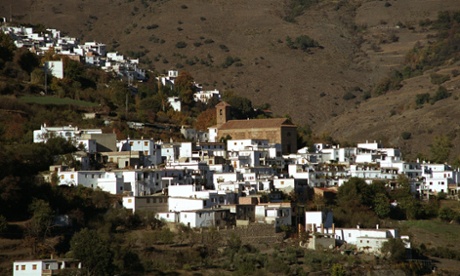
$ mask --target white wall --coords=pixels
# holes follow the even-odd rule
[[[205,200],[206,202],[210,200],[205,199],[186,198],[170,197],[168,201],[168,207],[171,212],[183,211],[192,210],[197,210],[205,208],[204,204]],[[209,203],[205,205],[210,205]]]

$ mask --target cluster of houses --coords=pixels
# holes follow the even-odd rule
[[[447,165],[404,161],[398,148],[384,148],[377,142],[358,143],[356,147],[343,147],[319,143],[314,145],[314,150],[306,148],[297,149],[297,128],[288,118],[231,120],[230,105],[221,100],[216,106],[216,125],[209,128],[207,132],[201,132],[189,127],[181,127],[181,134],[190,142],[156,141],[148,138],[117,140],[115,133],[103,133],[101,129],[81,129],[72,125],[53,127],[44,125],[32,135],[35,143],[46,143],[51,137],[62,137],[72,142],[80,150],[73,154],[77,166],[70,168],[65,164],[54,165],[42,176],[49,182],[56,181],[56,185],[83,186],[108,192],[121,198],[123,207],[134,212],[154,212],[157,218],[172,223],[180,223],[193,228],[238,226],[259,223],[272,225],[274,229],[302,224],[311,236],[308,248],[331,247],[344,243],[352,244],[362,251],[378,253],[383,243],[391,238],[401,238],[395,229],[346,229],[336,228],[332,222],[332,215],[321,212],[308,212],[282,199],[285,194],[302,194],[313,188],[317,194],[335,193],[338,188],[352,177],[359,177],[370,183],[375,180],[383,180],[391,187],[396,186],[399,175],[407,176],[413,192],[423,197],[443,193],[454,197],[458,196],[460,172]],[[90,42],[80,45],[77,39],[61,35],[59,31],[50,28],[43,34],[34,33],[32,28],[2,26],[2,31],[12,36],[17,47],[25,47],[40,55],[52,48],[58,54],[112,71],[132,79],[141,80],[145,79],[145,72],[138,67],[139,60],[127,59],[117,53],[107,53],[105,44]],[[43,260],[35,261],[15,262],[13,268],[15,275],[30,269],[40,271],[51,270],[69,266],[81,267],[80,263],[70,263],[63,260]],[[219,90],[205,91],[197,83],[194,101],[206,103],[213,100],[220,101],[220,95]],[[167,75],[158,76],[157,80],[163,85],[173,87],[178,71],[169,71]],[[62,61],[50,61],[47,67],[54,76],[63,77]],[[181,111],[181,104],[178,98],[172,97],[167,99],[174,110]],[[93,169],[94,161],[105,166],[101,169]]]
[[[46,32],[40,33],[34,32],[33,27],[15,26],[10,26],[7,24],[2,24],[1,30],[12,37],[15,45],[19,48],[26,48],[38,55],[42,55],[51,50],[60,55],[76,61],[82,62],[86,64],[99,67],[106,71],[115,72],[117,75],[130,81],[136,80],[141,81],[146,80],[146,72],[139,67],[139,59],[132,59],[119,54],[116,52],[107,52],[107,45],[97,42],[86,42],[81,45],[78,38],[61,35],[61,31],[54,29],[46,29]],[[60,61],[50,61],[45,64],[45,68],[49,73],[58,78],[63,78],[63,63],[61,59]]]
[[[117,52],[107,52],[107,45],[97,42],[86,42],[81,45],[78,38],[63,36],[59,30],[53,29],[46,29],[46,32],[40,33],[34,32],[33,27],[15,26],[10,26],[4,24],[0,27],[3,32],[11,36],[17,48],[26,48],[38,55],[43,55],[50,50],[62,57],[66,57],[72,60],[84,63],[91,66],[96,66],[108,72],[114,72],[120,77],[127,80],[129,85],[134,81],[144,81],[148,79],[145,70],[139,67],[139,59],[133,59],[120,54]],[[203,90],[202,84],[194,83],[197,92],[192,96],[195,102],[207,103],[212,100],[220,100],[221,96],[219,90]],[[56,78],[64,79],[64,65],[62,60],[56,60],[45,62],[45,70]],[[178,70],[170,70],[166,74],[157,76],[159,84],[173,88],[175,79],[179,76]],[[168,101],[171,107],[176,111],[181,111],[181,103],[178,97],[169,97]]]
[[[211,142],[166,142],[149,139],[129,139],[117,140],[114,133],[103,133],[98,129],[81,129],[72,126],[56,127],[41,126],[40,130],[34,131],[34,142],[45,142],[51,137],[63,137],[73,142],[80,151],[74,154],[79,167],[70,169],[64,164],[52,166],[49,173],[43,176],[49,180],[58,179],[56,185],[74,186],[79,185],[94,189],[99,189],[121,197],[123,207],[134,212],[154,212],[157,218],[172,223],[180,223],[193,228],[214,227],[230,227],[259,223],[271,225],[276,229],[303,224],[312,236],[308,247],[323,246],[336,246],[337,242],[352,244],[368,252],[378,253],[382,244],[390,238],[400,238],[394,229],[339,229],[324,220],[324,216],[309,212],[283,199],[286,194],[302,194],[312,189],[319,194],[335,193],[338,188],[352,177],[362,178],[369,183],[375,180],[383,180],[391,187],[396,187],[399,175],[405,175],[409,181],[413,192],[426,197],[440,193],[457,196],[459,187],[459,172],[446,164],[432,164],[425,162],[404,162],[400,150],[393,148],[385,148],[376,142],[358,143],[356,147],[345,147],[316,144],[314,150],[305,148],[296,150],[296,126],[284,118],[245,120],[230,120],[228,103],[220,102],[216,107],[217,125],[209,128],[208,137],[213,137]],[[91,158],[105,165],[103,170],[94,170],[91,166]]]

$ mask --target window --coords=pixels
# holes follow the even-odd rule
[[[21,270],[25,270],[26,269],[26,265],[21,265]]]
[[[148,146],[148,142],[146,140],[144,143],[144,146]]]
[[[71,178],[72,179],[74,179],[74,175],[72,173]]]
[[[150,202],[150,198],[147,198],[146,201],[147,204],[151,203]]]
[[[37,265],[35,264],[32,265],[32,270],[36,270],[37,269]]]
[[[16,265],[15,270],[19,270],[19,265]]]
[[[350,234],[349,232],[348,237],[351,237],[351,233]]]
[[[132,199],[128,199],[128,203],[132,203]]]
[[[62,176],[59,178],[64,179],[64,175],[60,175]]]

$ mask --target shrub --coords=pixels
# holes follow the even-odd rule
[[[432,99],[431,97],[431,103],[433,104],[438,101],[444,99],[445,99],[451,96],[451,95],[447,90],[447,89],[440,85],[437,91],[433,97]]]
[[[403,140],[409,140],[411,137],[411,133],[406,131],[405,131],[401,133],[401,136]]]
[[[286,43],[289,48],[294,49],[301,49],[302,51],[306,51],[310,48],[318,47],[320,46],[318,42],[311,38],[307,35],[301,35],[294,39],[293,41],[291,37],[287,36],[286,39]]]
[[[187,43],[183,41],[180,41],[176,43],[176,48],[182,49],[180,48],[185,48],[187,47]]]
[[[206,44],[211,44],[215,42],[211,39],[205,39],[204,42]]]
[[[433,73],[430,75],[431,83],[433,84],[440,85],[445,82],[449,80],[450,80],[450,76],[448,75],[439,74],[435,73]]]
[[[222,44],[218,46],[220,47],[219,48],[224,51],[227,52],[229,52],[229,50],[227,46]]]
[[[438,218],[444,221],[450,221],[454,220],[458,218],[458,213],[453,210],[450,208],[446,207],[442,207],[439,211]]]
[[[199,47],[203,44],[200,42],[195,42],[192,44],[196,47]]]
[[[346,100],[350,100],[356,98],[356,97],[352,92],[348,92],[344,94],[343,99]]]
[[[417,106],[421,106],[426,103],[430,101],[430,94],[428,93],[424,93],[420,94],[417,94],[416,97],[416,104]]]
[[[187,9],[188,7],[188,6],[184,4],[182,5],[181,6],[182,9]]]

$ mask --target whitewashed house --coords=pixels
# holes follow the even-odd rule
[[[34,130],[33,135],[33,143],[45,143],[49,138],[56,137],[62,137],[76,144],[76,140],[81,136],[85,134],[102,134],[102,129],[79,129],[78,127],[74,127],[70,125],[69,126],[55,127],[49,127],[45,124],[42,124],[40,130]]]
[[[168,102],[171,107],[174,111],[180,112],[181,110],[181,102],[179,98],[180,97],[173,96],[175,97],[168,97]]]
[[[211,100],[220,100],[221,98],[220,92],[216,89],[212,90],[206,91],[199,91],[195,93],[194,92],[193,98],[195,102],[201,102],[206,104],[207,103]]]
[[[425,163],[421,164],[422,168],[422,172],[421,176],[422,182],[417,190],[423,194],[436,194],[442,192],[448,194],[454,195],[458,194],[460,173],[458,170],[453,170],[449,165],[443,164],[431,164]]]
[[[74,269],[79,270],[83,267],[80,261],[72,259],[45,259],[43,260],[33,260],[15,261],[13,264],[13,276],[32,276],[53,275],[57,275],[61,270],[68,269]]]
[[[278,229],[282,226],[290,226],[292,223],[292,213],[290,205],[284,204],[260,204],[255,206],[255,221],[259,223],[273,224],[276,229]]]
[[[144,156],[144,163],[142,164],[144,167],[157,166],[162,163],[161,150],[161,145],[157,143],[152,139],[127,139],[125,140],[117,141],[117,148],[121,151],[142,152]]]
[[[96,189],[98,188],[104,191],[108,192],[112,194],[122,194],[125,190],[124,188],[123,175],[119,173],[114,172],[96,171],[58,171],[57,174],[59,181],[59,185],[76,186],[81,185],[88,188]]]

